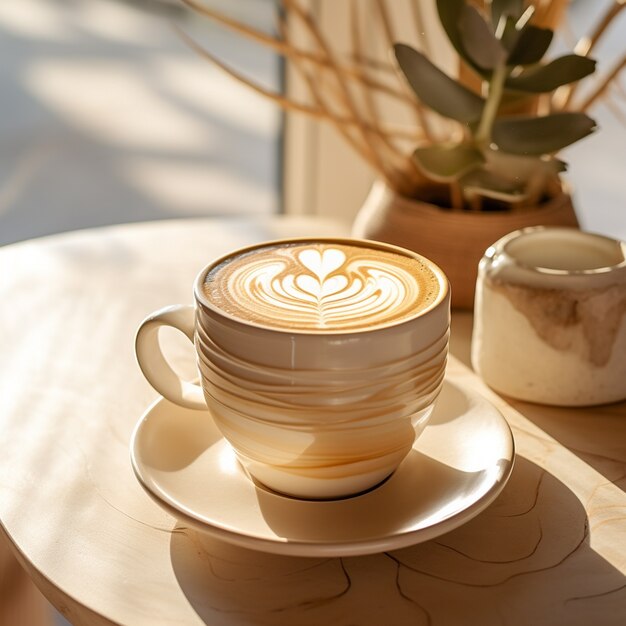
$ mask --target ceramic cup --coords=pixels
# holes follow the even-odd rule
[[[626,398],[626,243],[603,236],[566,228],[533,227],[513,232],[498,241],[488,249],[479,266],[472,347],[472,364],[486,383],[498,391],[518,399],[547,404],[567,406],[583,406],[619,401]]]
[[[419,255],[387,244],[341,239],[298,240],[265,243],[234,252],[211,263],[198,274],[194,289],[195,306],[175,305],[153,313],[140,325],[136,340],[136,353],[142,372],[155,389],[172,402],[188,407],[208,410],[250,476],[271,489],[295,497],[319,499],[343,497],[369,489],[388,477],[406,456],[426,424],[443,382],[448,347],[450,294],[447,280],[439,268]],[[317,246],[356,245],[368,255],[383,251],[401,255],[404,262],[427,268],[434,279],[435,299],[424,309],[401,320],[358,330],[308,329],[259,323],[252,310],[247,317],[227,312],[205,289],[208,274],[237,258],[254,258],[255,251],[270,246],[290,246],[296,244]],[[163,325],[176,327],[195,343],[201,385],[181,380],[169,366],[158,344],[158,329]]]

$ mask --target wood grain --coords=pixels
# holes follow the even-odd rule
[[[26,572],[19,564],[13,555],[8,543],[0,536],[0,626],[52,626],[52,609],[45,599],[34,585]]]
[[[244,244],[291,234],[329,234],[335,227],[305,221],[193,220],[109,228],[49,238],[0,249],[0,450],[0,517],[2,533],[42,591],[75,624],[146,626],[172,625],[312,624],[527,624],[620,625],[626,622],[626,404],[582,410],[558,409],[510,402],[492,393],[459,359],[450,359],[449,376],[480,391],[503,411],[515,434],[518,456],[511,480],[495,503],[473,521],[436,540],[390,553],[346,559],[310,559],[273,556],[229,546],[184,527],[152,502],[133,477],[127,447],[134,424],[155,394],[141,376],[132,351],[135,328],[146,314],[166,304],[191,301],[191,285],[197,269],[214,257]],[[453,349],[464,358],[471,319],[467,316],[453,321]],[[193,358],[182,339],[167,335],[164,342],[182,368],[192,368]]]

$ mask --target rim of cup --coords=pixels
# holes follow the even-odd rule
[[[559,277],[572,276],[584,277],[610,273],[619,270],[626,270],[626,242],[603,235],[572,228],[540,226],[533,226],[514,231],[506,235],[492,245],[485,253],[485,257],[492,259],[501,256],[515,266],[526,271],[542,275]],[[539,264],[527,263],[523,258],[527,251],[524,247],[543,240],[545,245],[569,241],[573,246],[591,243],[607,257],[614,256],[616,262],[592,267],[566,268],[548,267],[549,263]],[[574,248],[571,254],[575,254]]]
[[[419,254],[401,247],[372,240],[344,237],[296,237],[270,240],[244,247],[223,255],[206,265],[199,273],[194,282],[194,291],[195,301],[211,313],[228,320],[239,325],[282,334],[312,336],[352,335],[379,332],[393,328],[397,328],[429,315],[438,309],[448,296],[450,289],[448,280],[442,269],[429,259]],[[438,296],[430,305],[411,316],[398,322],[366,328],[307,329],[272,326],[239,317],[226,312],[213,305],[206,296],[203,289],[206,276],[210,271],[228,259],[262,248],[287,244],[308,243],[314,243],[343,245],[377,249],[400,255],[420,262],[428,267],[438,280],[440,290]]]

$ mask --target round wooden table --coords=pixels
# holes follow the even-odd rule
[[[126,626],[281,624],[459,624],[625,624],[626,613],[626,404],[584,410],[550,408],[504,400],[486,388],[465,365],[472,319],[467,315],[455,315],[449,377],[481,392],[502,411],[514,431],[518,456],[511,480],[494,504],[469,523],[435,540],[393,552],[364,557],[311,559],[270,555],[232,546],[185,527],[153,502],[135,479],[129,459],[129,439],[137,420],[156,395],[143,378],[134,360],[133,341],[137,325],[146,314],[166,304],[191,301],[191,285],[196,272],[209,260],[239,246],[277,237],[342,234],[336,225],[312,220],[198,220],[149,223],[85,231],[17,244],[0,250],[0,519],[3,536],[38,587],[73,624],[117,624]],[[183,369],[190,369],[193,357],[186,342],[173,334],[165,336],[170,351]]]

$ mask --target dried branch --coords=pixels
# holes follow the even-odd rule
[[[604,103],[614,116],[620,124],[626,128],[626,115],[619,106],[611,98],[609,92],[605,98]]]
[[[329,120],[337,131],[356,152],[390,185],[391,181],[386,171],[380,169],[377,162],[371,158],[369,151],[360,138],[355,138],[348,130],[345,125],[341,124],[338,118],[326,103],[317,82],[310,72],[305,67],[302,59],[297,57],[293,61],[293,67],[306,83],[309,92],[318,108],[327,112],[329,116]],[[289,42],[289,35],[284,16],[280,16],[278,23],[279,30],[284,41]]]
[[[560,25],[560,34],[564,42],[568,49],[574,49],[577,44],[577,37],[567,13],[563,18]]]
[[[422,10],[422,4],[417,0],[409,0],[409,5],[412,11],[415,29],[418,39],[420,42],[420,47],[422,51],[426,56],[431,57],[432,49],[427,32],[424,27],[425,22]]]
[[[375,4],[378,10],[380,17],[380,23],[386,42],[388,48],[392,48],[396,40],[395,34],[394,34],[390,16],[389,15],[384,0],[375,0]]]
[[[603,95],[609,87],[611,83],[626,66],[626,55],[624,55],[614,66],[613,68],[586,99],[578,106],[574,107],[576,110],[585,111],[589,109],[599,97]]]
[[[297,48],[291,44],[248,26],[200,3],[196,0],[182,0],[189,8],[227,28],[253,41],[270,49],[291,61],[297,58],[303,58],[323,68],[328,68],[329,64],[325,57],[310,51]],[[416,99],[403,91],[392,87],[380,81],[365,75],[360,66],[374,64],[375,60],[363,58],[355,61],[359,64],[355,67],[343,64],[339,67],[349,78],[362,82],[367,86],[400,101],[414,109],[418,106]],[[387,71],[393,71],[393,67],[389,63],[379,64]]]
[[[391,162],[394,163],[400,175],[406,179],[402,184],[407,190],[411,190],[419,182],[424,180],[412,159],[400,151],[391,141],[389,135],[380,132],[379,137],[382,150],[386,153]],[[350,1],[352,50],[355,57],[362,55],[362,42],[359,17],[356,0]],[[367,115],[373,127],[381,131],[380,114],[373,93],[368,88],[362,87],[361,94],[364,102]]]
[[[356,105],[346,83],[344,74],[338,66],[335,56],[312,17],[296,0],[284,0],[285,7],[293,11],[309,31],[321,52],[329,63],[329,69],[335,77],[342,101],[348,112],[350,117],[356,121],[356,125],[370,156],[377,164],[377,170],[386,171],[385,166],[375,149],[371,133],[363,124]]]
[[[217,57],[203,47],[178,26],[174,24],[173,27],[186,44],[200,56],[208,60],[237,81],[243,84],[259,94],[275,102],[285,109],[298,111],[317,118],[325,118],[325,112],[318,108],[312,107],[306,104],[294,101],[279,94],[271,91],[250,80],[225,64]]]
[[[387,47],[392,49],[395,42],[397,41],[389,14],[384,0],[375,0],[375,6],[377,7],[380,18],[379,22]],[[429,119],[420,102],[418,102],[418,106],[415,109],[415,116],[417,124],[422,128],[427,139],[432,142],[435,140],[432,131]],[[403,80],[402,83],[405,93],[409,93],[408,85]]]
[[[350,0],[350,19],[352,46],[353,56],[359,57],[362,51],[358,11],[354,0]],[[364,87],[361,92],[367,114],[370,121],[374,127],[378,127],[379,116],[379,112],[371,91]],[[382,141],[395,155],[395,151],[388,140]]]
[[[200,45],[179,27],[175,25],[173,27],[186,44],[200,56],[208,60],[235,80],[275,103],[285,110],[299,112],[321,120],[330,120],[328,111],[286,98],[280,94],[271,91],[252,81],[224,63],[217,57]],[[383,130],[388,135],[399,139],[416,140],[419,136],[413,129],[409,130],[396,126],[385,126]],[[340,116],[335,118],[339,123],[349,126],[356,126],[358,122],[348,117]],[[369,127],[369,131],[375,133],[375,129]]]
[[[532,23],[538,26],[555,30],[561,22],[569,4],[569,0],[534,0],[533,4],[535,8],[535,12],[532,18]]]
[[[350,77],[357,80],[359,82],[365,87],[369,87],[404,103],[412,108],[418,108],[419,104],[415,98],[409,95],[404,92],[389,86],[368,76],[364,71],[358,68],[349,68],[345,66],[340,66],[343,71]]]
[[[617,95],[625,101],[626,101],[626,90],[622,84],[618,81],[614,81],[612,85],[610,86],[618,93]]]
[[[608,9],[596,25],[592,32],[579,40],[574,49],[575,53],[585,56],[589,55],[607,29],[613,21],[626,6],[626,0],[616,0]]]
[[[371,57],[365,54],[363,54],[357,57],[352,56],[351,59],[360,66],[364,67],[368,69],[383,72],[389,74],[395,74],[395,67],[389,62]]]
[[[413,196],[424,182],[429,180],[409,155],[406,140],[434,144],[441,140],[455,140],[454,133],[470,133],[464,126],[446,120],[446,126],[439,126],[441,118],[422,104],[402,78],[396,64],[369,56],[367,42],[363,36],[363,13],[359,13],[358,0],[350,0],[351,54],[339,54],[327,39],[320,26],[299,0],[283,0],[278,32],[270,34],[240,22],[196,0],[181,0],[191,9],[240,35],[279,54],[286,59],[303,82],[305,91],[301,98],[295,99],[270,90],[232,68],[179,29],[179,33],[191,48],[237,81],[288,111],[301,112],[317,119],[329,122],[348,144],[390,187],[407,196]],[[532,20],[535,24],[553,29],[563,22],[569,0],[527,0],[537,9]],[[575,49],[579,54],[589,54],[626,4],[626,0],[615,0],[587,38],[580,39]],[[396,42],[391,0],[371,0],[374,5],[378,39],[388,48]],[[612,88],[621,88],[615,79],[626,65],[625,56],[584,95],[579,109],[587,110]],[[393,98],[414,112],[417,122],[407,128],[386,124],[381,112],[382,97]],[[560,89],[554,94],[543,94],[533,98],[533,105],[545,113],[549,107],[570,108],[577,83]],[[423,26],[423,6],[420,0],[407,0],[421,49],[429,56],[436,53]],[[457,180],[448,186],[453,207],[481,209],[481,196],[465,198]],[[459,77],[462,83],[477,91],[481,91],[482,79],[460,60]],[[305,45],[288,28],[292,20],[304,29]],[[487,10],[490,0],[469,0],[480,10]],[[624,118],[623,112],[607,97],[606,102],[620,119]],[[537,189],[529,189],[529,199],[544,186],[537,180]]]
[[[604,14],[596,25],[591,34],[580,39],[574,48],[574,52],[583,56],[588,56],[595,47],[607,29],[613,21],[626,6],[626,0],[616,0]],[[573,98],[578,87],[579,83],[565,87],[560,94],[555,94],[555,102],[558,102],[559,108],[568,108]]]

